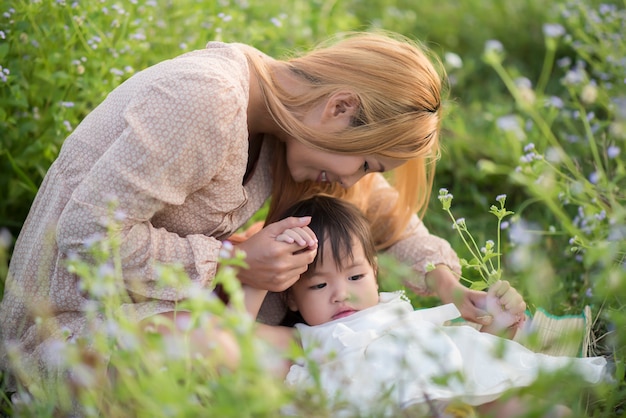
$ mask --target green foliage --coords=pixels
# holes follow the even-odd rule
[[[494,283],[502,278],[501,254],[501,230],[502,222],[504,218],[514,213],[505,209],[506,195],[500,195],[495,198],[500,207],[495,205],[491,205],[489,212],[497,217],[496,230],[496,241],[488,239],[483,247],[479,245],[471,232],[468,228],[465,218],[457,218],[452,214],[451,206],[453,195],[445,188],[440,189],[438,198],[442,204],[443,209],[449,216],[452,221],[453,228],[457,231],[460,238],[472,257],[469,261],[463,258],[460,259],[462,269],[468,269],[472,270],[478,274],[479,280],[472,280],[465,277],[461,277],[469,282],[470,288],[478,290],[483,290],[487,289]],[[428,268],[429,271],[434,270],[435,266],[431,264]]]
[[[200,2],[192,0],[170,1],[165,0],[121,2],[112,0],[79,2],[46,0],[3,2],[0,20],[0,73],[0,130],[3,136],[0,145],[0,222],[17,235],[44,175],[56,157],[65,138],[88,113],[103,100],[110,91],[134,73],[148,66],[191,50],[202,48],[210,40],[249,43],[270,54],[280,56],[311,44],[334,32],[356,28],[356,22],[345,6],[326,1],[280,3],[259,1],[240,2],[232,1]]]
[[[133,312],[122,308],[128,302],[121,273],[119,250],[120,238],[114,222],[109,222],[107,236],[90,244],[88,261],[74,257],[69,259],[68,268],[80,276],[82,289],[89,296],[91,304],[87,312],[86,335],[76,337],[61,329],[50,332],[58,338],[47,345],[48,353],[58,356],[60,364],[67,372],[40,376],[29,373],[19,354],[11,352],[13,363],[22,384],[27,385],[29,393],[20,388],[17,395],[21,401],[13,410],[21,416],[67,416],[77,413],[83,416],[275,416],[291,397],[281,382],[266,371],[270,351],[254,337],[254,321],[245,311],[242,291],[233,267],[243,265],[243,254],[225,255],[216,279],[230,294],[230,303],[227,307],[211,290],[201,288],[186,277],[183,270],[173,266],[160,266],[160,285],[188,294],[188,298],[179,305],[178,310],[192,312],[189,326],[176,339],[168,337],[137,321]],[[194,354],[192,332],[196,327],[213,336],[215,347],[208,347],[204,356]],[[238,368],[233,372],[227,371],[225,357],[241,357]],[[220,344],[218,334],[227,330],[233,341],[232,347]],[[153,326],[173,327],[173,323],[155,319]],[[214,323],[214,318],[220,318],[220,324]]]
[[[578,408],[597,418],[624,414],[626,341],[626,213],[624,209],[626,133],[626,45],[623,41],[626,14],[624,1],[498,1],[322,0],[271,2],[259,0],[144,0],[128,1],[8,0],[0,8],[0,295],[2,291],[13,239],[17,236],[44,175],[58,154],[66,135],[114,88],[136,72],[155,63],[203,46],[209,40],[250,43],[271,55],[282,56],[309,46],[336,32],[377,27],[396,31],[424,41],[442,57],[450,78],[451,91],[442,139],[443,155],[438,167],[435,189],[446,188],[455,196],[455,215],[466,219],[477,242],[486,242],[493,234],[493,215],[485,211],[496,195],[507,194],[507,206],[516,213],[502,222],[496,253],[502,257],[502,272],[527,296],[530,307],[540,306],[555,314],[580,313],[584,305],[591,305],[594,317],[594,351],[615,361],[618,387],[590,392],[589,403]],[[28,398],[24,416],[64,415],[77,392],[88,414],[154,416],[275,416],[290,402],[305,415],[323,416],[323,399],[313,393],[296,397],[260,371],[263,355],[250,337],[250,325],[237,307],[230,311],[203,292],[188,302],[195,310],[222,315],[242,348],[243,367],[235,373],[221,373],[218,364],[172,355],[157,334],[142,334],[131,321],[113,311],[101,311],[115,320],[110,332],[96,335],[97,358],[92,358],[81,340],[64,348],[67,359],[86,378],[72,383],[31,382],[34,393]],[[119,272],[115,264],[115,242],[94,257],[104,269],[77,260],[71,267],[83,273],[85,290],[99,293],[103,300],[118,298]],[[435,198],[425,220],[431,232],[448,239],[463,258],[466,246]],[[547,377],[528,392],[570,399],[573,392]],[[394,289],[408,271],[381,257],[381,265]],[[108,383],[100,358],[109,357],[117,374],[116,387]],[[163,267],[163,281],[186,283],[174,266]],[[224,281],[235,296],[239,289],[224,271]]]

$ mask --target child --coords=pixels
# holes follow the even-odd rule
[[[286,375],[286,383],[301,388],[319,383],[335,407],[348,414],[388,415],[399,409],[411,408],[424,413],[433,405],[443,407],[454,400],[477,406],[480,413],[494,413],[498,416],[512,416],[511,408],[522,408],[516,399],[505,403],[494,402],[508,390],[530,385],[540,372],[567,368],[591,383],[598,383],[603,376],[606,360],[600,357],[592,358],[554,357],[532,352],[514,341],[480,332],[469,326],[443,326],[446,321],[459,317],[459,310],[452,304],[429,309],[414,310],[402,292],[379,294],[376,273],[376,256],[367,222],[354,206],[332,197],[318,196],[300,202],[289,209],[284,216],[311,216],[309,227],[286,230],[275,239],[289,243],[310,238],[312,232],[318,239],[318,254],[308,270],[285,294],[290,311],[299,313],[303,321],[296,324],[297,335],[309,359],[317,365],[312,368],[304,362],[291,365]],[[499,299],[503,310],[521,315],[526,307],[519,293],[506,282],[497,282],[488,292]],[[259,334],[284,348],[294,336],[294,328],[261,326]],[[496,317],[500,312],[489,312]],[[515,328],[518,324],[506,324]]]

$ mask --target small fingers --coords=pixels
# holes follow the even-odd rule
[[[310,248],[314,248],[317,243],[317,239],[315,235],[311,229],[307,227],[295,227],[284,230],[283,232],[276,236],[276,240],[281,242],[290,243],[295,243],[302,247],[308,246]]]
[[[500,304],[505,310],[509,311],[514,314],[524,312],[526,308],[526,304],[522,296],[515,288],[511,287],[510,283],[506,281],[501,281],[503,282],[498,282],[498,286],[495,290],[495,294],[497,295]]]
[[[291,228],[293,229],[288,229],[283,232],[276,237],[277,241],[288,243],[295,243],[301,246],[307,245],[306,241],[302,237],[297,231],[298,230]]]
[[[498,298],[502,297],[505,293],[511,289],[511,286],[509,282],[505,280],[499,280],[493,284],[490,288],[489,291],[496,295]]]

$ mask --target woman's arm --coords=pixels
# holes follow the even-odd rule
[[[229,85],[216,84],[206,71],[191,71],[172,60],[138,74],[116,90],[80,124],[67,144],[73,153],[63,153],[67,158],[76,157],[77,162],[72,163],[59,159],[74,189],[70,200],[65,207],[57,225],[57,241],[61,252],[83,251],[84,243],[105,232],[107,223],[111,221],[110,202],[116,202],[115,221],[119,224],[120,250],[124,278],[133,284],[132,291],[154,299],[176,300],[183,297],[176,288],[159,286],[159,275],[154,263],[176,263],[182,266],[192,281],[205,285],[214,277],[221,242],[203,231],[203,226],[217,220],[208,218],[209,208],[199,199],[208,199],[208,194],[203,194],[216,176],[223,176],[224,167],[229,167],[229,175],[244,177],[245,160],[236,168],[226,164],[248,144],[245,114],[246,102],[242,92],[238,100]],[[105,138],[110,144],[93,138],[100,133],[115,129],[115,138]],[[217,207],[235,206],[245,199],[243,192],[234,201]],[[225,116],[217,123],[215,117],[202,117],[221,113]],[[166,220],[157,219],[169,211],[170,215]],[[177,211],[177,217],[172,216],[172,211]]]
[[[455,252],[447,241],[437,236],[431,234],[415,213],[410,219],[402,238],[388,248],[386,252],[394,256],[399,262],[412,266],[415,274],[406,280],[405,285],[415,293],[425,295],[436,294],[445,303],[454,303],[465,319],[481,324],[490,323],[491,317],[479,306],[484,306],[485,292],[470,290],[459,282],[461,271],[460,262]],[[368,204],[374,207],[390,206],[392,202],[379,202],[382,195],[388,199],[393,197],[393,193],[381,192],[391,187],[382,175],[376,174],[370,183]],[[428,272],[427,265],[437,266],[434,270]]]
[[[456,275],[451,272],[449,267],[445,265],[438,265],[435,269],[425,274],[424,282],[428,293],[433,293],[437,295],[443,303],[454,303],[457,307],[465,319],[488,327],[492,322],[493,318],[485,309],[487,293],[482,291],[471,290],[459,282]],[[416,293],[420,293],[422,289],[418,287]],[[408,282],[407,286],[412,289],[412,284]]]

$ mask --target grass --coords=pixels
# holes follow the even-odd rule
[[[454,197],[454,216],[463,217],[480,247],[495,235],[493,215],[487,212],[499,194],[507,194],[507,208],[516,213],[501,228],[502,274],[524,293],[532,310],[541,307],[556,315],[577,314],[588,304],[594,317],[595,352],[615,361],[619,383],[610,391],[602,386],[584,399],[544,380],[535,389],[570,400],[589,416],[608,417],[624,414],[624,361],[626,357],[626,210],[624,153],[626,149],[626,47],[621,37],[626,23],[625,2],[538,1],[510,3],[495,1],[421,1],[418,6],[407,0],[332,1],[323,0],[272,2],[258,1],[83,1],[5,1],[0,8],[0,277],[1,294],[13,245],[45,172],[56,157],[65,137],[114,87],[142,68],[216,40],[250,43],[276,57],[309,46],[336,32],[381,27],[423,40],[444,60],[452,85],[434,194],[425,222],[432,232],[449,240],[462,257],[471,258],[436,198],[436,191],[446,187]],[[305,414],[323,414],[324,401],[319,394],[292,394],[261,372],[267,354],[249,338],[248,325],[237,310],[228,311],[201,292],[198,309],[227,316],[244,349],[245,364],[237,374],[217,373],[218,365],[165,355],[158,337],[141,335],[133,324],[116,317],[117,330],[99,340],[99,355],[112,355],[113,366],[120,370],[117,388],[89,376],[103,376],[102,362],[86,362],[87,351],[81,343],[61,348],[74,366],[90,364],[79,382],[31,382],[32,395],[25,398],[24,416],[50,416],[70,409],[70,395],[78,391],[82,405],[112,415],[162,416],[171,415],[268,416],[277,414],[289,403]],[[389,275],[401,275],[401,268],[392,264]],[[85,280],[100,277],[91,269]],[[165,276],[185,280],[170,270]]]

